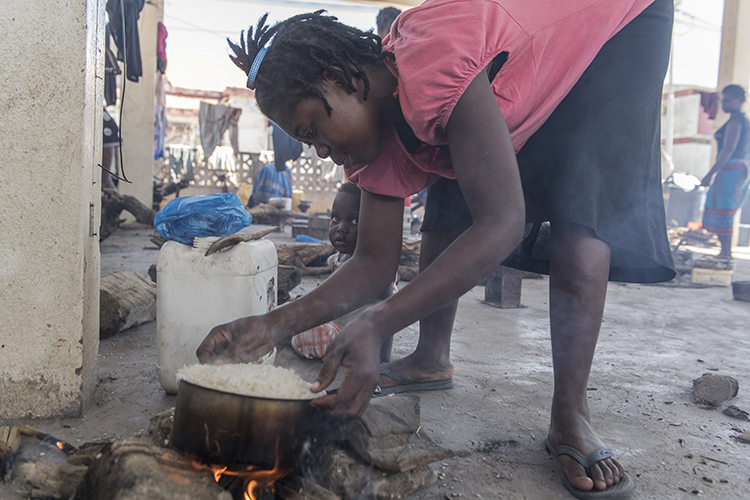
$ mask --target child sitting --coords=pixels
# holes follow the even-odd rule
[[[351,258],[354,252],[357,240],[359,211],[361,194],[360,188],[354,183],[345,183],[340,188],[332,204],[329,238],[337,252],[327,260],[332,272],[335,272],[342,264]],[[294,336],[291,341],[292,348],[299,354],[309,359],[323,359],[327,347],[346,324],[357,316],[365,309],[386,299],[398,291],[395,279],[375,300],[363,307],[332,321],[327,322]],[[381,362],[389,362],[392,345],[392,337],[381,346],[380,357]]]

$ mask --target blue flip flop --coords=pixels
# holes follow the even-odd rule
[[[623,498],[630,494],[634,490],[635,486],[634,482],[626,472],[620,480],[603,490],[580,490],[572,486],[566,475],[562,474],[562,481],[565,487],[577,498],[586,500],[601,499],[605,499],[610,500]],[[591,477],[590,471],[590,467],[596,463],[607,458],[613,457],[612,451],[608,448],[602,448],[594,452],[587,456],[585,456],[576,449],[566,445],[561,445],[555,446],[547,435],[545,443],[547,449],[555,458],[559,458],[559,455],[567,455],[571,457],[583,466],[586,470],[587,476]]]
[[[396,381],[398,385],[386,388],[376,387],[373,397],[385,396],[386,395],[407,392],[445,390],[453,388],[455,385],[453,378],[438,381],[426,382],[415,382],[394,371],[385,368],[381,368],[379,373]]]

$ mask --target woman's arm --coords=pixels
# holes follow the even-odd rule
[[[316,289],[297,300],[288,303],[264,315],[244,318],[213,328],[196,352],[201,363],[225,363],[253,361],[271,350],[274,346],[300,332],[337,318],[368,303],[390,285],[397,270],[401,252],[402,223],[404,203],[403,199],[383,196],[363,191],[360,209],[358,239],[354,255]]]
[[[313,390],[322,390],[332,382],[340,365],[349,367],[347,375],[337,393],[315,401],[316,405],[328,408],[335,415],[360,415],[366,408],[378,378],[377,347],[399,330],[437,310],[448,302],[463,295],[505,259],[522,240],[525,222],[525,208],[519,172],[510,135],[486,74],[482,72],[472,82],[459,100],[448,122],[447,131],[452,160],[460,186],[471,211],[474,223],[414,280],[392,297],[364,312],[344,329],[328,348],[322,369]]]
[[[712,178],[730,159],[738,144],[741,132],[741,125],[735,120],[731,120],[727,125],[725,136],[722,149],[718,152],[716,162],[710,170],[702,180],[701,185],[708,186],[711,184]]]

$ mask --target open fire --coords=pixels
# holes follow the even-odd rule
[[[290,472],[276,464],[273,469],[267,470],[259,469],[255,466],[251,466],[236,468],[231,468],[227,466],[211,464],[207,465],[193,459],[190,462],[192,468],[197,471],[208,471],[212,473],[214,478],[217,483],[222,484],[222,478],[237,478],[242,481],[242,500],[259,500],[261,489],[269,489],[273,492],[273,486],[276,481],[286,476]]]

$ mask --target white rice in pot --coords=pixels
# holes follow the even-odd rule
[[[326,392],[314,393],[310,391],[310,384],[301,379],[296,373],[286,368],[269,365],[250,364],[205,365],[197,364],[185,366],[177,372],[177,378],[202,387],[240,395],[274,399],[294,400],[307,399],[312,399],[324,396]]]

